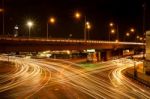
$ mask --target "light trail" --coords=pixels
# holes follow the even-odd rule
[[[132,99],[137,98],[144,99],[142,98],[147,99],[150,97],[149,88],[142,87],[129,79],[122,74],[122,71],[127,68],[133,66],[133,61],[128,59],[120,59],[97,64],[98,66],[95,68],[88,70],[84,70],[81,66],[74,63],[61,60],[53,60],[37,59],[39,60],[33,59],[28,59],[12,57],[9,59],[16,64],[14,67],[13,71],[10,72],[6,74],[0,75],[0,92],[6,92],[13,89],[12,93],[8,96],[15,98],[26,98],[33,99],[38,96],[47,99],[47,98],[56,99],[61,99],[61,96],[65,96],[68,99],[80,98],[85,99],[89,98],[90,99],[104,99],[102,98],[110,99],[127,98]],[[1,56],[0,55],[0,60],[7,60],[7,57]],[[63,93],[63,95],[59,96],[60,95],[56,92]]]

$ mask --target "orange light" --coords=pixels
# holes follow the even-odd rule
[[[1,7],[0,10],[0,12],[3,12],[4,11]]]
[[[130,29],[131,32],[135,32],[135,29],[133,28]]]
[[[28,21],[27,24],[28,27],[32,27],[33,26],[33,22],[32,21]]]
[[[55,23],[55,21],[56,21],[54,17],[51,17],[49,21],[51,22],[49,23]]]
[[[126,36],[130,36],[130,33],[126,33]]]
[[[91,25],[87,25],[87,29],[91,29]]]
[[[82,15],[78,12],[77,13],[76,11],[75,16],[78,20],[81,16]]]
[[[111,22],[109,25],[112,27],[114,24]]]
[[[139,38],[141,42],[143,39],[142,37]]]
[[[111,32],[113,35],[115,33],[115,29],[112,29]]]
[[[141,37],[137,36],[135,37],[138,39]]]
[[[118,43],[120,41],[117,39],[114,41]]]

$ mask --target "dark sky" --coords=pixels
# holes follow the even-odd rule
[[[14,32],[14,26],[17,25],[19,26],[19,35],[22,36],[26,36],[28,33],[28,29],[26,25],[26,21],[30,19],[34,21],[34,27],[32,28],[31,35],[35,37],[40,36],[46,37],[46,25],[47,21],[50,16],[55,16],[56,18],[56,24],[53,25],[49,24],[49,32],[52,37],[64,38],[68,38],[70,33],[74,36],[71,38],[76,38],[81,39],[83,38],[83,34],[84,16],[86,16],[88,21],[90,21],[92,25],[92,29],[90,31],[90,38],[93,39],[106,39],[108,38],[109,26],[109,22],[114,22],[116,26],[117,24],[118,26],[119,36],[122,38],[128,30],[132,27],[136,29],[136,34],[141,35],[142,35],[143,12],[143,8],[142,6],[145,1],[146,3],[146,25],[146,29],[149,29],[150,27],[148,23],[150,23],[148,12],[149,12],[149,2],[142,0],[4,0],[5,2],[5,34],[13,34]],[[75,11],[79,11],[82,13],[82,17],[80,21],[75,19],[73,15]],[[0,23],[2,23],[2,12],[0,15]],[[2,35],[2,24],[0,24],[0,31]],[[2,6],[2,1],[1,3],[1,8]]]

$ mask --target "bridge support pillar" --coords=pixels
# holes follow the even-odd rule
[[[106,53],[106,60],[110,60],[112,57],[112,51],[111,50],[107,50]]]
[[[100,62],[101,60],[101,52],[99,50],[97,53],[96,51],[97,62]]]
[[[101,60],[104,61],[110,60],[112,57],[112,51],[110,50],[104,50],[106,51],[102,51],[101,54]]]

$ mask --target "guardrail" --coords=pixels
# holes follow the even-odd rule
[[[82,43],[97,44],[111,44],[126,45],[144,45],[142,46],[147,45],[145,43],[133,42],[123,42],[109,41],[94,40],[85,40],[71,39],[56,39],[52,38],[48,39],[42,38],[30,38],[16,37],[18,38],[12,37],[0,37],[0,40],[7,40],[22,41],[34,41],[49,42],[57,42],[72,43]]]

